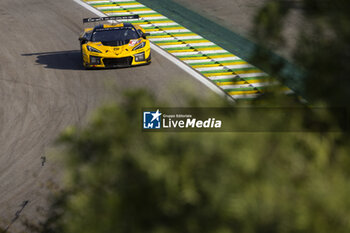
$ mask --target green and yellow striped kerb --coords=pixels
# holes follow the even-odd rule
[[[270,87],[276,88],[288,94],[294,91],[280,84],[279,82],[268,77],[268,75],[245,61],[219,46],[173,21],[155,11],[136,1],[130,0],[115,0],[111,1],[103,0],[92,0],[94,1],[85,0],[86,3],[109,16],[120,16],[137,14],[141,17],[136,20],[123,20],[134,24],[138,24],[151,34],[148,38],[151,42],[174,56],[188,65],[198,72],[205,78],[209,79],[235,99],[253,99],[265,92]]]

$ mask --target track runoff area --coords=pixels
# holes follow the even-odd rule
[[[142,4],[133,0],[82,0],[82,1],[108,16],[124,16],[137,14],[141,18],[128,20],[119,20],[122,21],[138,24],[151,34],[148,39],[153,43],[183,62],[196,71],[201,75],[203,79],[208,79],[224,91],[235,100],[242,99],[246,100],[253,99],[265,92],[271,87],[287,94],[293,94],[292,90],[282,85],[276,80],[272,79],[265,73],[238,57],[208,40],[173,21]]]

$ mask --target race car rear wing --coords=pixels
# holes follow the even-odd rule
[[[112,20],[116,20],[133,19],[138,19],[139,17],[139,15],[128,15],[126,16],[113,16],[105,17],[89,18],[85,18],[83,19],[83,23],[90,23],[102,21]]]

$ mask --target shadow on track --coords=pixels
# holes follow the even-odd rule
[[[36,63],[38,64],[45,65],[45,68],[52,69],[75,70],[85,70],[84,66],[82,65],[82,61],[81,54],[80,50],[71,50],[69,51],[46,52],[36,53],[21,54],[23,55],[21,56],[36,56]],[[126,69],[131,68],[131,66],[126,66],[128,67],[119,67],[107,68],[110,69]],[[149,65],[149,63],[135,66],[132,67],[141,67],[142,66]],[[105,68],[94,68],[94,70],[102,70]]]
[[[45,65],[45,68],[52,69],[74,70],[84,70],[82,63],[80,50],[71,50],[69,51],[45,52],[38,53],[22,54],[22,56],[37,56],[36,63],[39,64]]]

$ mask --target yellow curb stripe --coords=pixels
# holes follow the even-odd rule
[[[267,82],[270,80],[268,79],[258,79],[254,80],[249,80],[249,82],[244,80],[243,81],[227,82],[217,82],[216,84],[219,86],[234,85],[246,84],[257,83],[262,83]]]
[[[230,57],[235,56],[231,54],[219,55],[214,55],[210,56],[210,53],[209,55],[205,55],[201,57],[193,57],[179,58],[182,60],[192,60],[196,59],[194,60],[205,59],[212,59],[219,58]]]
[[[145,28],[145,31],[150,32],[158,31],[162,31],[177,30],[182,30],[187,28],[181,27],[172,27],[170,28],[162,28],[164,29],[160,28],[156,28],[148,29]]]
[[[176,50],[169,50],[167,51],[171,53],[182,52],[192,52],[201,51],[216,50],[222,50],[222,48],[218,47],[215,47],[211,48],[200,48],[192,49]]]
[[[229,65],[233,65],[248,64],[247,62],[243,61],[239,61],[235,62],[220,62],[219,64],[215,64],[201,65],[197,65],[191,66],[194,68],[199,68],[214,67],[224,66]]]
[[[150,25],[160,23],[174,23],[173,21],[169,20],[164,21],[156,20],[149,20],[149,22],[145,22],[147,21],[143,22],[133,23],[135,25],[147,25],[145,24],[149,25],[148,24]],[[148,17],[144,17],[142,18],[146,18]],[[146,29],[145,27],[144,29]]]
[[[161,43],[154,42],[155,44],[164,45],[175,45],[186,44],[190,43],[193,44],[197,43],[201,43],[210,42],[206,40],[187,41],[185,40],[183,41],[177,41],[173,42]]]
[[[207,77],[220,76],[236,74],[237,75],[242,74],[253,73],[257,73],[261,72],[261,71],[257,69],[252,69],[254,70],[242,70],[231,72],[225,72],[211,73],[207,73],[203,75]],[[250,81],[249,79],[248,83]]]
[[[145,11],[152,11],[156,14],[158,14],[158,13],[151,9],[137,9],[130,11],[132,10],[118,9],[108,9],[110,10],[105,10],[102,12],[107,13],[128,13],[133,12],[135,13]]]
[[[154,36],[149,36],[147,37],[151,39],[156,38],[171,38],[185,36],[196,36],[198,35],[193,33],[189,33],[187,34],[182,34],[170,35]]]
[[[227,93],[230,95],[234,95],[232,96],[237,95],[252,94],[256,94],[261,93],[257,90],[252,90],[254,91],[233,91]]]

